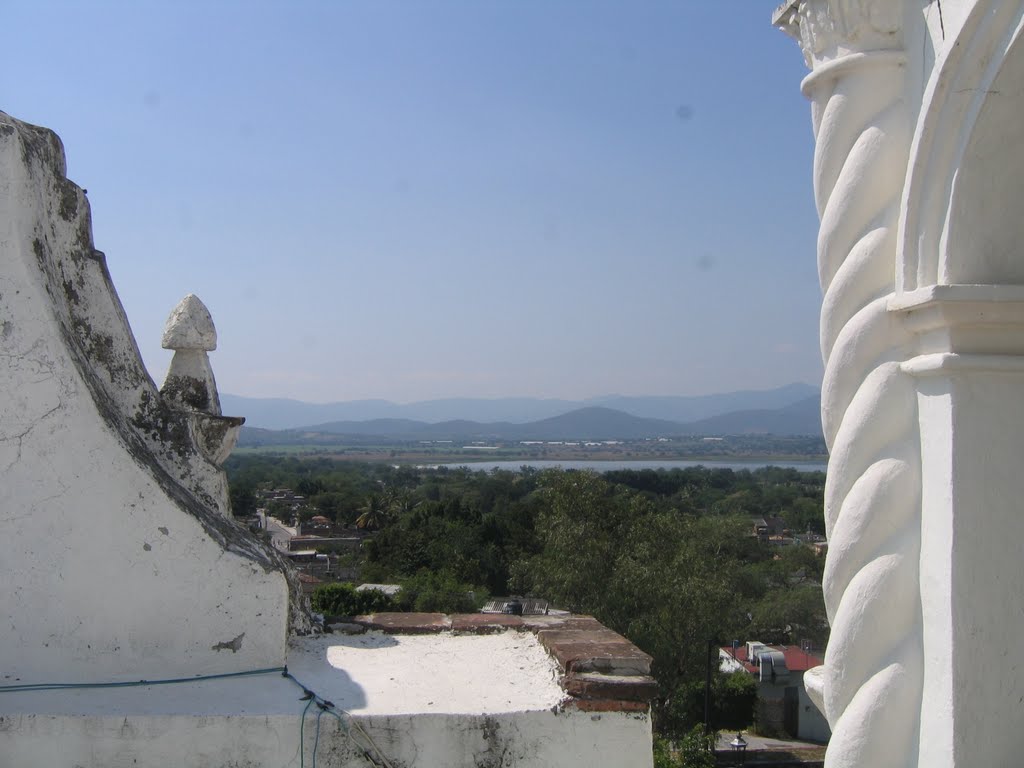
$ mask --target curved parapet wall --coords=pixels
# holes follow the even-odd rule
[[[160,395],[143,365],[101,254],[93,248],[88,203],[82,190],[66,179],[63,149],[55,133],[0,115],[0,388],[0,529],[4,540],[3,638],[0,662],[5,674],[23,681],[71,681],[151,678],[248,669],[282,664],[288,630],[307,626],[300,599],[280,558],[230,518],[224,474],[197,449],[193,418]]]

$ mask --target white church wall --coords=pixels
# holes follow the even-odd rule
[[[289,583],[279,559],[231,521],[223,472],[198,453],[189,416],[168,407],[146,373],[100,254],[92,249],[88,204],[83,191],[65,178],[63,152],[56,135],[0,115],[0,359],[0,533],[4,541],[4,587],[0,602],[5,621],[0,663],[8,679],[42,682],[153,678],[282,665],[289,622]]]
[[[822,343],[826,364],[822,417],[831,454],[825,516],[831,539],[823,586],[833,631],[823,667],[807,672],[808,690],[825,710],[833,729],[826,766],[918,765],[932,767],[1017,764],[1021,747],[1019,697],[1024,680],[1013,661],[1012,642],[1024,629],[1015,554],[1024,531],[1019,512],[1024,424],[1024,262],[1020,257],[1022,148],[1024,2],[1020,0],[948,0],[917,3],[892,0],[792,0],[776,11],[775,22],[799,39],[812,72],[804,82],[817,141],[814,176],[822,223],[817,249],[823,286]],[[869,85],[884,71],[886,88]]]

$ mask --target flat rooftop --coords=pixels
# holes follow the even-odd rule
[[[289,654],[289,667],[295,676],[314,689],[320,684],[315,675],[325,662],[331,669],[332,681],[323,680],[323,695],[354,714],[470,713],[489,714],[552,709],[567,696],[558,683],[560,674],[557,664],[532,633],[508,632],[485,635],[456,635],[449,633],[426,635],[391,635],[375,631],[357,635],[336,635],[296,644]],[[350,677],[349,685],[339,685],[342,677]]]

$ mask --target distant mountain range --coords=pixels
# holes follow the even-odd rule
[[[688,423],[685,434],[715,435],[763,434],[784,435],[822,435],[820,408],[820,394],[777,409],[756,409],[735,411]]]
[[[634,439],[696,435],[726,435],[759,434],[820,436],[819,393],[814,387],[799,384],[767,392],[746,392],[695,398],[602,398],[603,402],[615,402],[618,408],[594,405],[575,407],[568,401],[533,400],[501,400],[433,401],[401,406],[383,401],[365,401],[318,406],[294,401],[266,401],[222,396],[225,413],[248,415],[253,404],[263,423],[285,423],[285,413],[274,414],[268,403],[288,403],[293,413],[323,412],[304,410],[335,408],[342,411],[371,413],[380,407],[416,413],[419,409],[439,413],[466,402],[465,410],[480,412],[493,405],[493,411],[522,413],[531,408],[543,410],[558,401],[570,409],[549,417],[522,422],[507,420],[481,421],[463,418],[432,421],[403,417],[353,418],[314,423],[284,430],[272,430],[244,427],[240,445],[314,440],[331,441],[341,436],[375,437],[399,440],[507,440],[589,440]],[[690,421],[636,414],[695,413],[710,414]],[[730,403],[759,403],[763,406],[720,411]]]
[[[554,399],[516,398],[487,399],[477,398],[445,399],[399,404],[384,400],[365,400],[318,404],[286,399],[261,399],[222,394],[220,398],[224,414],[246,416],[247,426],[273,430],[296,429],[336,422],[363,422],[381,420],[403,420],[433,424],[462,420],[486,424],[498,423],[521,424],[542,421],[576,411],[595,407],[613,410],[643,419],[655,419],[680,423],[694,422],[738,411],[775,411],[819,395],[819,389],[807,384],[795,383],[771,390],[745,391],[699,396],[632,397],[611,395],[579,401]]]

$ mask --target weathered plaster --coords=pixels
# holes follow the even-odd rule
[[[299,765],[299,732],[302,703],[297,703],[287,715],[250,714],[198,716],[183,714],[162,717],[115,714],[80,716],[17,715],[0,718],[0,732],[8,765],[66,765],[72,755],[76,768],[163,768],[170,765],[204,766],[210,768],[276,768]],[[635,714],[536,711],[505,714],[359,716],[358,721],[396,768],[593,768],[597,766],[651,768],[649,718]],[[335,719],[325,716],[321,718],[317,764],[341,768],[367,768],[371,763],[363,757]],[[311,765],[316,731],[315,713],[307,716],[302,744],[306,766]],[[646,755],[637,747],[646,744]],[[283,687],[277,693],[289,695]]]

